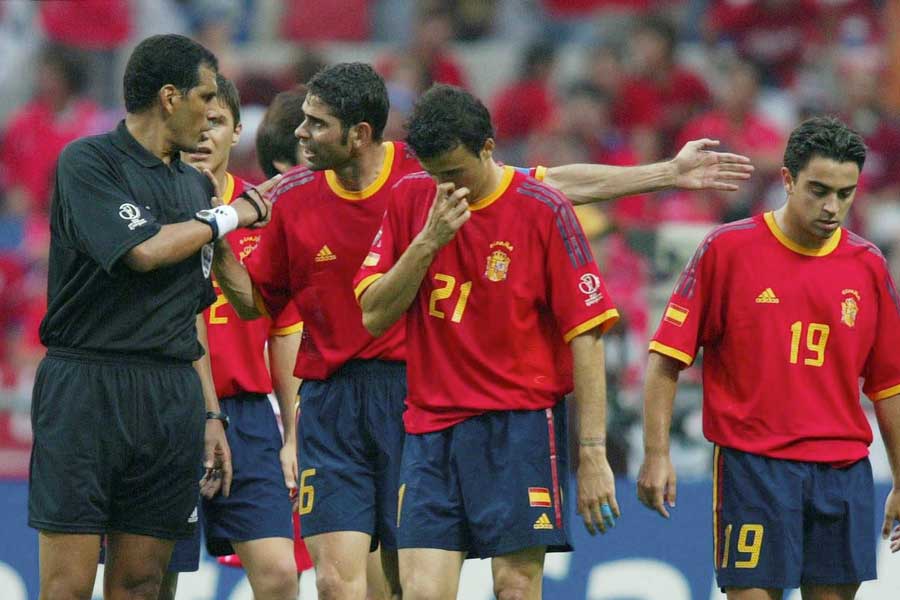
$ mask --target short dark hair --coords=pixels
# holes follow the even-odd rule
[[[241,103],[239,94],[233,82],[222,75],[217,73],[216,77],[217,91],[217,99],[225,103],[231,111],[235,127],[241,123],[240,107]]]
[[[279,93],[274,99],[265,114],[257,131],[256,142],[257,159],[263,172],[270,178],[278,174],[278,170],[274,166],[274,161],[283,161],[292,165],[297,165],[297,150],[298,140],[294,132],[304,119],[304,115],[302,106],[306,95],[306,88],[299,87],[295,89]]]
[[[88,70],[83,58],[77,51],[57,44],[51,44],[43,48],[40,55],[40,62],[52,68],[56,69],[64,80],[70,92],[77,95],[83,92],[88,82]]]
[[[853,161],[862,171],[866,156],[866,146],[861,136],[838,119],[832,116],[817,116],[803,122],[790,133],[784,155],[784,165],[795,178],[808,164],[812,158],[819,157],[830,159],[840,163]]]
[[[461,144],[477,156],[482,149],[487,139],[495,137],[489,111],[480,100],[461,88],[444,84],[435,84],[421,96],[415,105],[408,123],[408,131],[407,142],[420,159],[430,159],[453,149]]]
[[[199,67],[204,65],[215,71],[219,69],[215,55],[198,43],[184,36],[172,34],[149,36],[137,45],[128,60],[123,81],[125,106],[128,113],[135,113],[143,111],[153,106],[160,88],[170,83],[184,93],[199,84]]]
[[[388,118],[389,106],[388,94],[384,80],[371,66],[365,63],[356,62],[336,64],[325,68],[316,73],[307,84],[308,94],[316,97],[326,104],[340,121],[345,135],[350,127],[362,122],[370,124],[374,141],[380,141]]]

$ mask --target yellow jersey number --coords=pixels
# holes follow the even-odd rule
[[[300,474],[299,493],[298,512],[301,516],[312,512],[315,496],[314,486],[307,484],[307,479],[316,475],[316,468],[311,468],[302,471]]]
[[[830,328],[827,324],[813,323],[809,323],[806,328],[806,348],[813,356],[803,358],[803,364],[809,366],[821,367],[824,363],[826,346],[830,332]],[[797,364],[799,360],[800,348],[800,344],[804,327],[802,321],[796,321],[791,326],[790,364]]]
[[[210,307],[208,325],[213,325],[228,324],[228,316],[217,314],[217,310],[228,303],[228,300],[222,292],[218,283],[214,280],[213,284],[217,296],[215,302]]]
[[[760,524],[743,524],[739,531],[736,549],[738,553],[749,555],[742,560],[735,560],[733,566],[738,569],[751,569],[757,567],[760,557],[764,533],[764,526]],[[728,524],[725,529],[724,534],[724,551],[720,568],[727,568],[729,560],[729,551],[732,529],[732,525]]]
[[[441,319],[446,319],[445,312],[437,307],[438,303],[451,297],[455,291],[457,281],[455,277],[446,274],[438,273],[434,275],[434,281],[444,284],[442,287],[436,287],[431,293],[429,303],[429,315]],[[450,319],[453,323],[460,323],[464,313],[472,286],[472,281],[463,282],[459,287],[459,295]]]

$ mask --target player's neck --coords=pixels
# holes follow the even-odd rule
[[[127,130],[138,143],[166,164],[170,164],[174,151],[173,145],[168,138],[166,129],[163,123],[154,117],[152,109],[141,113],[126,113],[125,122]]]
[[[226,161],[212,171],[217,183],[219,189],[223,194],[226,188],[227,180],[227,172],[228,162]]]
[[[816,250],[823,248],[831,239],[831,237],[825,239],[811,234],[806,231],[798,220],[789,213],[786,205],[773,212],[776,225],[786,237],[795,243],[805,248]]]
[[[374,143],[361,150],[356,158],[350,161],[344,166],[334,170],[339,183],[344,189],[352,191],[361,191],[377,180],[384,165],[385,150],[385,143]]]
[[[479,189],[473,190],[469,198],[469,204],[474,204],[495,192],[500,185],[503,178],[504,168],[491,159],[488,168],[488,173]]]

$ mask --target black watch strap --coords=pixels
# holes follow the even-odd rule
[[[196,212],[193,218],[198,221],[204,223],[210,227],[212,231],[212,242],[215,242],[219,237],[219,227],[214,214],[209,210],[203,210]]]
[[[207,420],[211,419],[215,419],[221,421],[225,429],[227,429],[230,423],[230,419],[225,413],[212,411],[207,411],[206,416]]]

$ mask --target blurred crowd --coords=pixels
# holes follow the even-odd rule
[[[36,330],[45,309],[49,203],[56,157],[74,138],[108,130],[122,117],[121,76],[125,57],[136,42],[153,33],[181,31],[199,40],[219,56],[222,73],[236,82],[242,98],[245,134],[232,159],[232,171],[250,180],[261,181],[252,143],[263,111],[278,92],[301,84],[326,63],[351,57],[372,61],[388,83],[392,108],[386,137],[403,139],[403,123],[417,96],[434,81],[464,86],[478,93],[492,111],[501,160],[511,164],[551,166],[582,161],[627,166],[670,158],[687,140],[705,137],[721,140],[720,149],[750,156],[757,172],[737,194],[669,192],[623,199],[579,211],[612,294],[625,318],[607,340],[611,414],[618,471],[636,467],[628,452],[639,445],[640,389],[647,342],[675,278],[706,231],[715,225],[779,206],[783,198],[780,169],[786,135],[803,116],[822,112],[840,115],[866,138],[869,153],[850,226],[879,245],[900,272],[900,144],[900,4],[887,0],[496,0],[100,0],[30,2],[11,0],[0,4],[0,207],[0,411],[28,411],[33,373],[43,353]],[[705,469],[706,452],[694,452],[700,438],[698,373],[692,372],[676,406],[675,456],[689,472],[692,460]]]

